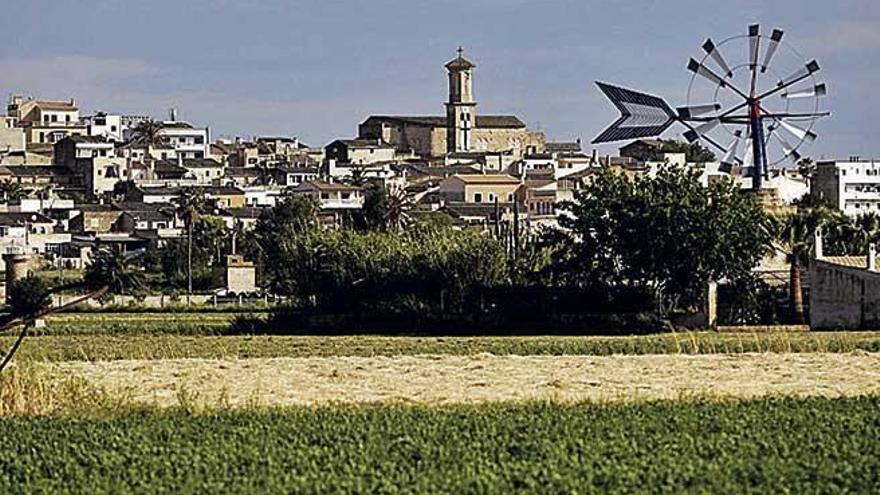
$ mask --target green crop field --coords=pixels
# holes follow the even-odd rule
[[[769,399],[744,402],[660,402],[624,405],[568,405],[534,404],[449,407],[385,406],[246,411],[199,415],[182,411],[138,412],[98,419],[54,417],[0,419],[0,493],[72,492],[333,493],[508,493],[516,491],[563,493],[701,492],[706,493],[877,493],[880,487],[880,398],[809,399]]]
[[[103,330],[97,330],[97,334],[42,335],[28,338],[15,358],[20,361],[44,361],[203,358],[237,357],[242,358],[273,357],[387,356],[424,354],[469,355],[484,353],[500,355],[525,355],[700,354],[758,352],[880,352],[880,332],[768,333],[732,333],[694,332],[622,337],[571,337],[549,336],[523,337],[416,337],[354,336],[224,336],[155,333],[109,334]],[[15,337],[0,337],[0,349],[8,349]]]

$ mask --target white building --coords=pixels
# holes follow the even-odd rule
[[[817,163],[813,181],[813,193],[829,201],[837,208],[847,215],[854,216],[871,212],[880,214],[880,163],[873,160],[862,160],[857,157],[852,157],[847,161],[823,161]]]
[[[201,159],[209,157],[210,153],[209,136],[208,128],[197,128],[187,122],[177,121],[167,121],[162,123],[162,128],[158,134],[165,138],[175,153],[174,157],[169,156],[168,158],[174,158],[179,156],[185,159]]]
[[[102,137],[111,142],[123,142],[123,133],[122,116],[118,115],[111,115],[101,112],[92,115],[83,117],[83,123],[87,125],[89,136],[98,137]]]

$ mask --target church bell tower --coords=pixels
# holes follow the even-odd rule
[[[463,49],[459,47],[457,57],[445,65],[449,76],[449,98],[446,104],[447,116],[447,149],[449,153],[470,151],[472,147],[471,138],[471,133],[476,121],[476,103],[473,96],[472,70],[477,66],[463,57]]]

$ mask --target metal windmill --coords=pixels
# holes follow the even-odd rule
[[[813,142],[817,136],[813,129],[817,119],[831,114],[820,110],[820,99],[827,94],[826,85],[815,80],[820,65],[814,60],[807,61],[792,47],[783,41],[783,31],[775,28],[769,36],[760,34],[759,25],[749,25],[748,34],[728,38],[716,44],[710,37],[702,46],[704,52],[700,59],[690,58],[687,67],[692,74],[685,105],[674,110],[661,98],[596,81],[597,85],[619,110],[622,116],[592,141],[598,143],[658,136],[674,123],[678,122],[688,129],[682,135],[689,142],[701,141],[721,152],[721,171],[731,172],[739,166],[743,175],[753,177],[753,189],[760,189],[769,167],[786,161],[797,162],[801,156],[798,150],[806,142]],[[737,53],[745,57],[740,59],[727,59],[724,54]]]

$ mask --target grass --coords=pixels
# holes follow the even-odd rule
[[[419,355],[424,354],[469,355],[484,353],[500,355],[588,355],[699,354],[765,352],[880,352],[880,332],[746,333],[693,332],[623,337],[402,337],[364,336],[201,336],[179,335],[57,335],[29,337],[16,355],[16,361],[86,361],[132,359],[220,358],[227,357],[246,358]],[[15,337],[0,337],[0,350],[8,350]]]
[[[195,414],[182,409],[168,412],[135,411],[104,417],[29,417],[0,419],[0,493],[184,492],[223,493],[505,493],[518,492],[571,493],[697,492],[706,493],[807,493],[830,492],[877,493],[880,488],[880,397],[847,399],[766,399],[742,402],[692,401],[610,405],[594,404],[560,405],[546,404],[438,407],[391,406],[302,408]]]
[[[47,320],[47,326],[34,332],[39,335],[215,335],[220,335],[228,332],[229,326],[236,317],[242,315],[259,317],[257,313],[225,312],[141,312],[137,313],[115,312],[81,312],[60,314],[53,316]]]

